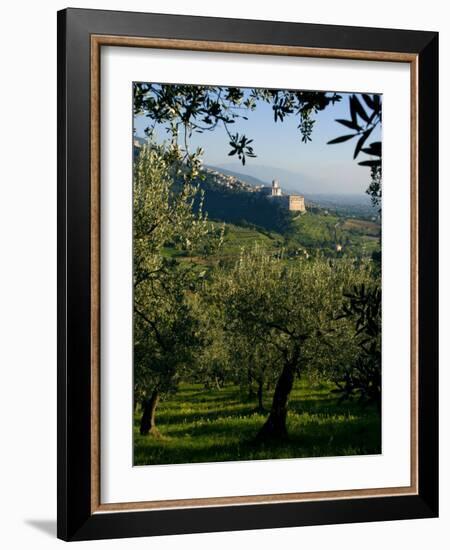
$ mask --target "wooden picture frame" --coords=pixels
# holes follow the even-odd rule
[[[75,9],[58,12],[58,538],[76,540],[265,528],[432,517],[438,515],[438,390],[437,353],[438,291],[437,287],[438,229],[438,34],[430,32],[364,28]],[[100,49],[108,45],[145,48],[262,54],[319,58],[354,59],[408,63],[411,69],[411,378],[411,485],[407,487],[197,499],[164,501],[128,502],[113,505],[100,503],[100,366],[100,131]]]

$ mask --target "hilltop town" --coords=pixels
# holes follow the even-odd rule
[[[284,193],[277,179],[273,179],[271,185],[251,185],[247,182],[234,175],[224,173],[214,168],[204,166],[203,171],[214,180],[215,184],[230,190],[241,191],[256,193],[274,202],[278,205],[292,212],[306,212],[305,199],[303,195],[293,194],[288,194]],[[146,141],[142,138],[135,138],[133,142],[134,153],[135,157]]]
[[[241,190],[260,194],[269,200],[276,201],[277,204],[288,209],[289,211],[302,212],[306,212],[305,199],[303,195],[291,194],[284,194],[278,180],[273,179],[271,185],[259,185],[253,186],[235,176],[223,173],[215,169],[209,168],[205,168],[205,172],[215,179],[216,184],[220,185],[233,190]]]

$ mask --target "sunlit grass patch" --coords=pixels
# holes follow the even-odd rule
[[[134,465],[190,463],[241,460],[314,457],[377,454],[381,453],[381,422],[375,407],[363,405],[357,402],[339,402],[330,392],[331,386],[324,384],[313,385],[303,380],[297,382],[291,394],[287,424],[290,439],[277,443],[255,444],[254,437],[265,421],[267,413],[256,412],[256,402],[242,400],[240,389],[234,386],[226,386],[220,390],[208,390],[199,385],[182,384],[177,392],[161,401],[157,414],[157,424],[162,438],[139,435],[139,411],[136,412],[134,426]],[[270,395],[265,401],[266,409],[270,408]]]

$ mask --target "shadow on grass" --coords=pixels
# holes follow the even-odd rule
[[[217,403],[221,403],[222,407],[217,405],[212,408],[202,406],[207,403],[213,403],[213,401],[189,401],[190,410],[182,410],[187,401],[181,400],[177,402],[163,403],[158,410],[157,417],[158,425],[162,426],[180,424],[185,425],[203,421],[212,422],[223,419],[229,420],[235,418],[240,419],[257,415],[264,419],[268,414],[270,407],[268,403],[264,412],[259,411],[256,403],[252,402],[243,403],[235,400],[231,401],[225,399],[221,400],[217,399]],[[338,399],[321,397],[320,399],[296,399],[291,401],[289,408],[291,413],[325,416],[347,415],[372,416],[373,412],[372,407],[365,407],[355,402],[348,402],[338,403]],[[135,417],[135,426],[139,425],[139,416]]]
[[[256,412],[254,403],[243,403],[237,400],[238,389],[229,388],[225,393],[209,395],[206,390],[194,391],[190,388],[162,403],[157,417],[159,429],[166,436],[164,440],[139,435],[135,421],[135,464],[170,464],[282,458],[292,458],[376,454],[381,453],[381,420],[375,407],[364,407],[356,402],[339,403],[337,399],[324,392],[311,392],[306,399],[302,388],[293,393],[288,416],[288,426],[289,438],[281,441],[256,441],[255,437],[268,415]]]
[[[254,405],[248,406],[243,405],[238,408],[222,407],[218,410],[212,410],[208,409],[198,412],[170,412],[166,410],[161,410],[158,416],[158,425],[191,424],[197,422],[206,421],[211,422],[225,418],[227,419],[247,417],[252,416],[257,413],[256,409]]]
[[[135,465],[166,464],[180,464],[191,463],[236,461],[291,458],[306,458],[374,454],[379,454],[382,450],[377,443],[361,445],[356,445],[352,437],[340,437],[338,433],[332,438],[327,437],[323,440],[311,434],[306,433],[299,435],[291,436],[287,439],[280,441],[257,442],[252,438],[245,439],[231,443],[226,441],[197,443],[193,445],[177,441],[177,445],[164,448],[140,447],[135,456]]]

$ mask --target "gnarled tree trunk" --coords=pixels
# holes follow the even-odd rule
[[[156,426],[156,410],[159,399],[159,394],[157,390],[154,390],[149,398],[143,401],[142,409],[142,415],[140,425],[140,435],[146,435],[150,434],[155,435],[159,435],[159,432]]]
[[[275,388],[271,409],[269,416],[261,429],[257,435],[257,440],[272,439],[282,439],[288,436],[286,424],[288,400],[292,389],[295,376],[295,371],[299,355],[299,350],[296,350],[292,358],[286,361]]]

